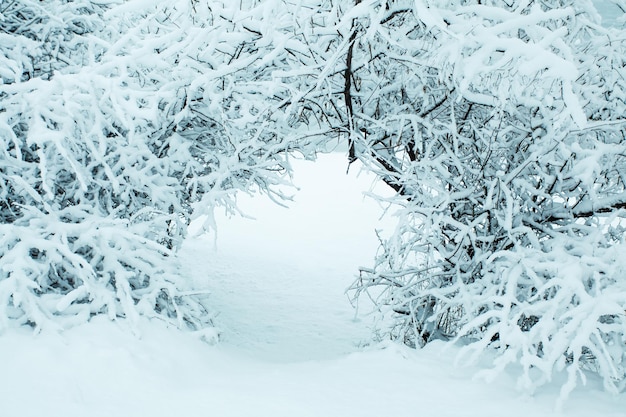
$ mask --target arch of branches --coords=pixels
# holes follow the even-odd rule
[[[235,211],[234,192],[259,190],[277,200],[283,197],[276,187],[288,181],[290,154],[312,158],[337,138],[347,143],[349,162],[359,159],[397,193],[391,201],[400,207],[398,225],[391,238],[383,242],[372,268],[364,269],[352,289],[354,296],[371,295],[381,313],[394,318],[387,335],[416,347],[440,339],[462,342],[470,353],[496,351],[496,369],[521,362],[523,383],[530,387],[546,382],[555,371],[566,369],[570,376],[563,392],[573,389],[582,369],[598,372],[608,390],[623,391],[626,371],[626,288],[624,256],[626,76],[623,28],[603,28],[591,1],[356,0],[353,4],[333,0],[201,1],[155,2],[143,8],[122,0],[107,1],[19,0],[0,5],[0,164],[0,326],[62,327],[87,320],[96,314],[131,318],[146,314],[193,328],[211,325],[205,302],[177,276],[175,254],[191,218],[209,214],[219,205]]]

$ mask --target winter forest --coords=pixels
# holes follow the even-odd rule
[[[109,334],[125,346],[145,337],[147,322],[166,326],[167,338],[202,340],[194,352],[221,348],[220,314],[228,315],[228,306],[213,303],[220,280],[190,278],[186,245],[195,245],[196,260],[207,256],[229,227],[224,218],[256,215],[240,207],[242,196],[271,201],[278,211],[298,197],[297,180],[300,163],[339,155],[340,169],[326,175],[336,183],[359,170],[376,185],[362,190],[389,217],[382,231],[366,223],[358,226],[375,238],[379,248],[359,255],[370,262],[350,265],[342,303],[373,323],[365,340],[351,340],[367,361],[387,363],[382,350],[417,359],[448,352],[449,361],[474,364],[474,371],[490,381],[511,377],[510,408],[520,396],[546,392],[547,409],[580,399],[613,404],[603,415],[625,415],[626,371],[626,2],[619,0],[0,0],[0,351],[3,356],[34,346],[53,346],[57,339],[115,323],[127,330]],[[295,401],[289,415],[323,415]],[[398,406],[403,415],[448,415]],[[325,415],[370,415],[356,409],[326,411]],[[373,392],[395,391],[380,375]],[[308,210],[320,210],[331,202],[317,201]],[[422,372],[412,364],[404,364],[405,373]],[[233,281],[239,265],[225,271]],[[311,303],[324,303],[322,290]],[[402,395],[415,396],[408,385]]]

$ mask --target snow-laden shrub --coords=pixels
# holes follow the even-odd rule
[[[598,372],[608,390],[621,391],[626,387],[626,282],[623,256],[626,209],[626,119],[625,49],[623,32],[599,27],[592,4],[586,1],[504,2],[445,1],[380,3],[366,10],[357,7],[350,12],[355,39],[348,74],[360,83],[347,93],[353,108],[351,134],[357,156],[398,192],[392,202],[400,206],[398,228],[383,244],[374,268],[363,270],[353,289],[357,295],[370,293],[385,314],[394,320],[387,333],[415,347],[439,338],[466,343],[465,353],[495,352],[497,370],[515,362],[523,366],[522,386],[533,390],[566,368],[568,377],[562,393],[567,394],[588,371]]]
[[[271,13],[271,5],[251,4],[242,9],[235,5],[207,2],[39,1],[23,1],[3,3],[0,22],[2,41],[0,49],[0,164],[0,327],[23,322],[40,328],[81,322],[96,314],[131,317],[143,313],[197,329],[211,320],[201,304],[202,296],[191,292],[179,274],[175,252],[184,237],[187,224],[195,216],[210,215],[217,205],[235,211],[235,191],[261,191],[275,198],[284,197],[275,186],[284,183],[289,166],[286,152],[296,148],[305,153],[306,141],[291,141],[279,131],[293,117],[275,109],[283,105],[286,86],[275,80],[271,73],[280,69],[285,55],[284,38],[263,39],[263,33],[280,29],[279,23],[265,27],[258,18],[278,19],[282,13]]]

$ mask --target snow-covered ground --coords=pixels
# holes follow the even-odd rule
[[[219,236],[202,236],[188,242],[182,252],[186,273],[198,286],[211,290],[210,305],[219,313],[215,320],[222,332],[218,345],[208,345],[192,334],[165,327],[161,322],[141,321],[134,333],[124,321],[113,323],[101,318],[59,334],[33,334],[25,328],[0,335],[0,417],[63,417],[200,416],[337,417],[552,416],[560,387],[558,381],[531,396],[517,391],[513,369],[489,383],[473,377],[478,367],[455,364],[456,351],[435,343],[418,352],[390,343],[366,345],[370,334],[370,318],[366,314],[357,319],[344,293],[359,265],[369,265],[377,244],[373,231],[381,211],[375,203],[360,196],[371,184],[371,177],[357,177],[354,167],[346,177],[345,157],[336,154],[324,156],[316,163],[296,162],[296,183],[302,187],[289,211],[261,199],[242,198],[241,207],[258,220],[219,218]],[[596,381],[590,380],[587,387],[576,389],[563,409],[563,416],[626,416],[626,395],[611,396],[603,392]]]
[[[215,321],[224,344],[248,354],[272,361],[287,361],[325,359],[353,351],[358,343],[369,339],[371,332],[366,317],[357,317],[345,293],[361,265],[371,265],[378,246],[375,230],[395,226],[391,215],[382,222],[383,208],[362,194],[373,185],[372,177],[360,175],[355,163],[346,177],[347,160],[342,154],[323,155],[317,162],[296,161],[296,184],[301,190],[288,208],[278,206],[267,198],[242,196],[238,202],[241,209],[254,219],[218,217],[217,242],[214,234],[202,237],[186,247],[183,257],[197,288],[207,288],[211,293],[211,305],[219,314]],[[374,191],[389,194],[388,190],[379,188]]]

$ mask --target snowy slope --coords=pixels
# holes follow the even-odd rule
[[[367,315],[355,321],[354,313],[342,291],[350,284],[358,264],[368,265],[377,242],[372,232],[380,212],[376,205],[361,198],[360,190],[368,187],[372,179],[341,175],[346,166],[342,155],[328,155],[315,164],[296,163],[296,182],[303,188],[289,211],[258,200],[242,199],[242,207],[259,219],[255,222],[244,219],[221,219],[218,240],[206,235],[188,242],[182,253],[186,271],[198,286],[211,290],[211,306],[220,312],[215,321],[222,331],[222,341],[214,346],[201,342],[197,336],[166,328],[161,322],[142,321],[136,334],[123,322],[111,323],[102,318],[64,333],[32,335],[26,328],[0,335],[0,416],[46,417],[217,416],[301,417],[504,416],[553,416],[559,381],[532,396],[517,392],[513,371],[489,383],[473,377],[477,368],[455,363],[456,351],[435,343],[417,352],[390,343],[361,347],[368,339],[370,322]],[[626,416],[626,395],[613,397],[602,392],[596,381],[590,380],[587,389],[577,389],[564,407],[562,416]]]
[[[234,354],[226,346],[210,347],[187,334],[181,334],[153,323],[145,323],[140,340],[118,325],[99,321],[67,332],[63,337],[17,333],[3,336],[0,352],[5,359],[2,366],[0,415],[27,417],[61,416],[65,417],[184,416],[342,417],[421,416],[455,417],[464,416],[506,417],[529,416],[540,417],[553,415],[553,392],[542,393],[533,397],[523,396],[516,392],[511,378],[503,377],[491,385],[471,379],[471,369],[454,369],[448,354],[440,355],[436,344],[421,352],[412,352],[396,346],[338,357],[334,359],[277,364]],[[626,401],[622,398],[611,398],[595,390],[576,393],[565,408],[565,416],[624,416]]]
[[[347,164],[343,155],[336,154],[320,158],[316,163],[299,161],[295,181],[302,190],[288,208],[281,207],[264,198],[240,197],[240,208],[255,219],[219,217],[217,235],[204,236],[185,248],[183,257],[197,288],[207,288],[211,293],[211,305],[220,313],[215,322],[221,330],[223,343],[270,360],[289,361],[327,358],[352,351],[360,341],[369,339],[371,333],[366,316],[355,322],[355,311],[351,306],[345,292],[361,265],[370,265],[378,246],[375,229],[394,226],[392,216],[379,222],[383,209],[371,199],[364,198],[363,192],[372,186],[372,177],[358,176],[360,170],[354,165],[349,176],[345,174]],[[388,193],[387,189],[375,189],[380,193]]]

